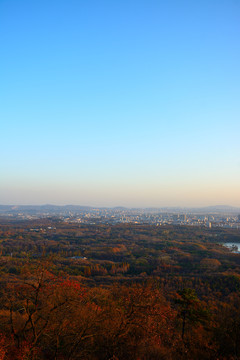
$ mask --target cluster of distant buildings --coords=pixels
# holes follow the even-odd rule
[[[208,214],[200,214],[184,213],[186,214],[178,213],[148,213],[144,211],[134,212],[130,212],[129,210],[115,211],[101,211],[101,209],[97,209],[95,213],[88,213],[79,215],[73,214],[70,216],[64,218],[64,221],[69,222],[86,223],[90,223],[94,224],[99,223],[108,223],[112,224],[125,223],[129,223],[140,224],[145,223],[159,226],[170,225],[176,225],[181,226],[185,225],[194,226],[200,226],[210,228],[214,227],[233,228],[240,229],[240,215],[236,215]]]
[[[160,209],[154,208],[145,209],[137,208],[125,208],[121,207],[109,208],[99,208],[75,206],[57,206],[45,205],[47,206],[17,207],[10,207],[0,210],[0,216],[22,220],[32,220],[42,218],[57,218],[69,223],[92,224],[120,224],[118,223],[150,224],[158,226],[171,225],[182,226],[184,225],[205,227],[209,228],[216,227],[240,229],[240,211],[237,213],[235,208],[226,209],[222,207],[218,208],[204,209],[187,209],[175,208],[171,209],[164,208]]]

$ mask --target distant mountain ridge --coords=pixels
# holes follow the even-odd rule
[[[115,211],[134,211],[157,212],[164,212],[199,213],[240,213],[240,207],[236,207],[227,205],[220,205],[201,207],[163,207],[133,208],[120,206],[114,207],[95,207],[91,206],[71,205],[59,205],[46,204],[42,205],[0,205],[0,213],[17,213],[21,212],[26,213],[46,213],[57,214],[62,213],[84,211],[91,211],[95,209],[107,209]]]

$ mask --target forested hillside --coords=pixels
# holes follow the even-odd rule
[[[63,222],[57,219],[42,219],[34,221],[16,221],[2,220],[0,228],[0,283],[0,356],[0,360],[27,359],[31,360],[50,359],[110,359],[114,360],[131,359],[240,359],[240,255],[231,251],[222,245],[226,242],[240,242],[239,230],[197,228],[193,227],[155,226],[130,224],[114,225],[82,225]]]

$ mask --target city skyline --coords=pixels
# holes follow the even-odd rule
[[[0,204],[42,204],[143,207],[187,206],[196,207],[224,204],[240,207],[240,102],[240,42],[240,3],[234,0],[193,3],[187,0],[164,3],[156,1],[93,1],[85,3],[72,0],[31,2],[26,0],[20,2],[9,0],[0,3],[0,30],[2,41],[0,52],[0,105],[1,153]]]

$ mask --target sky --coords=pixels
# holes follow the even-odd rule
[[[223,204],[240,206],[240,0],[168,0],[100,0],[0,0],[0,204],[72,204],[98,206],[160,207],[165,206],[201,206]]]

